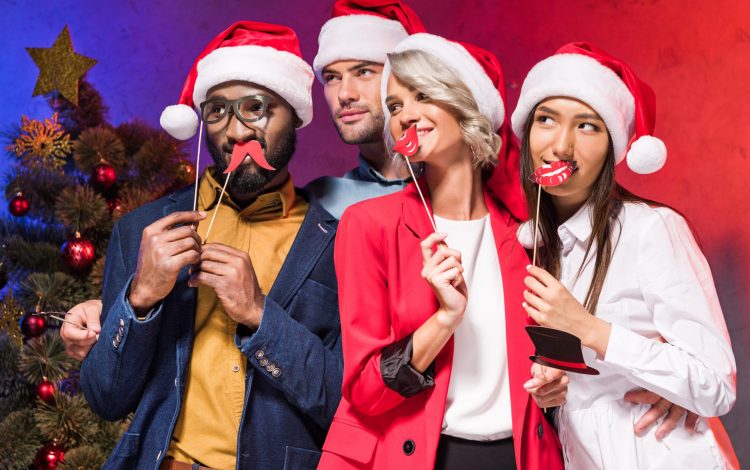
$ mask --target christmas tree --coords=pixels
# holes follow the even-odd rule
[[[96,62],[73,52],[67,26],[50,49],[28,49],[41,71],[34,92],[46,96],[51,108],[49,119],[36,120],[21,116],[19,125],[7,134],[7,155],[12,161],[5,192],[11,216],[0,222],[0,285],[3,293],[0,310],[0,468],[5,469],[87,469],[100,468],[128,422],[106,422],[91,412],[78,388],[79,363],[67,356],[59,334],[60,320],[55,319],[79,302],[100,297],[105,252],[113,223],[126,212],[194,181],[195,169],[184,157],[182,145],[161,131],[135,120],[115,127],[107,121],[107,109],[98,91],[85,80],[85,72]]]

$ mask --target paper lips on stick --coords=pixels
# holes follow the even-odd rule
[[[269,164],[265,157],[263,149],[259,142],[256,140],[251,140],[241,144],[235,144],[229,166],[224,172],[226,174],[230,173],[236,169],[244,160],[246,156],[250,156],[252,160],[256,162],[261,168],[268,170],[277,170]]]
[[[573,175],[577,168],[577,162],[573,160],[567,161],[561,161],[563,160],[543,165],[536,169],[530,176],[531,181],[540,185],[551,187],[560,185]]]
[[[393,147],[393,151],[401,154],[406,157],[410,157],[417,153],[419,145],[416,124],[408,128],[396,141]]]

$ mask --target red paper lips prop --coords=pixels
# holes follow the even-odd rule
[[[253,161],[255,161],[258,166],[267,170],[275,170],[275,168],[269,164],[265,157],[264,152],[260,144],[257,140],[251,140],[241,144],[235,144],[229,166],[224,172],[225,175],[233,171],[242,163],[246,156],[250,156]]]
[[[550,164],[543,165],[536,169],[530,176],[530,180],[542,186],[549,186],[547,187],[557,186],[565,182],[577,169],[577,163],[573,160],[568,161],[556,161]]]
[[[419,146],[416,125],[412,125],[397,139],[393,147],[393,151],[401,154],[408,158],[414,155],[417,151]]]

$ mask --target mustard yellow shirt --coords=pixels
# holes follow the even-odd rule
[[[197,294],[197,305],[194,328],[195,334],[185,393],[168,454],[179,461],[199,464],[220,470],[236,468],[237,438],[245,394],[246,358],[235,345],[234,338],[237,323],[228,317],[211,287],[199,286]],[[291,177],[276,191],[260,195],[250,206],[241,209],[225,194],[221,202],[207,242],[224,244],[249,253],[262,293],[268,294],[294,241],[308,208],[308,202],[296,194]],[[208,217],[199,223],[197,230],[203,241],[222,186],[212,177],[210,167],[200,182],[198,208],[208,212]]]

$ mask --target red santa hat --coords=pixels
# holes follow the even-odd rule
[[[501,65],[493,53],[474,45],[449,40],[439,36],[426,33],[419,33],[410,36],[395,46],[392,52],[396,53],[411,50],[418,50],[429,54],[437,61],[447,67],[465,84],[472,94],[481,114],[487,118],[502,140],[503,144],[498,156],[498,162],[486,183],[488,188],[517,219],[526,219],[526,204],[518,176],[520,172],[518,147],[514,139],[509,125],[505,119],[506,113],[506,100],[504,79]],[[385,103],[387,84],[391,71],[390,63],[386,60],[381,81],[381,92],[383,112],[389,120],[390,113]]]
[[[194,135],[198,126],[199,104],[205,101],[208,90],[217,85],[234,80],[250,82],[272,90],[288,102],[302,122],[302,128],[311,122],[313,114],[311,91],[313,73],[310,67],[302,58],[298,40],[294,31],[286,26],[250,21],[240,21],[235,23],[212,40],[200,54],[190,70],[177,105],[168,106],[161,114],[160,125],[171,135],[180,140],[186,140]]]
[[[387,53],[391,51],[395,45],[411,34],[426,31],[415,12],[409,7],[399,0],[338,0],[334,3],[332,18],[323,25],[318,38],[319,50],[313,62],[313,68],[318,79],[322,82],[322,70],[332,63],[342,60],[362,60],[380,63],[385,63]]]
[[[627,157],[628,167],[636,173],[645,174],[656,172],[665,164],[667,155],[666,147],[660,139],[652,136],[654,130],[656,109],[654,92],[645,82],[641,81],[627,65],[594,46],[584,42],[566,44],[552,56],[540,62],[533,67],[524,81],[517,106],[512,116],[512,127],[517,137],[522,138],[523,128],[532,110],[546,98],[560,96],[575,98],[584,102],[596,111],[604,121],[611,136],[617,164]]]

